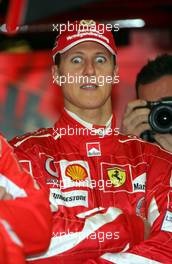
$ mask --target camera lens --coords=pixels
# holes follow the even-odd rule
[[[171,113],[169,113],[169,112],[165,110],[166,111],[161,111],[161,113],[157,116],[157,120],[158,124],[162,127],[168,127],[170,123],[172,118]]]
[[[160,133],[170,133],[172,130],[172,107],[170,106],[166,106],[163,105],[153,108],[149,116],[149,122],[153,130]]]

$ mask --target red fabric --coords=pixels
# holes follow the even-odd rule
[[[12,230],[10,226],[8,226],[8,223],[1,220],[0,227],[0,263],[5,264],[24,264],[25,262],[25,258],[23,250],[23,247],[21,243],[17,237]]]
[[[47,195],[42,191],[35,188],[33,180],[31,176],[25,172],[17,162],[16,158],[11,147],[7,143],[5,139],[0,135],[0,186],[4,187],[8,193],[12,195],[14,199],[12,200],[0,200],[0,218],[7,221],[22,242],[24,247],[25,254],[30,254],[38,252],[46,249],[48,245],[50,236],[51,224],[51,218],[49,206],[47,199]]]
[[[68,129],[68,127],[75,129],[84,127],[65,112],[56,124],[54,128],[48,129],[41,129],[34,133],[13,140],[12,144],[15,145],[15,151],[19,159],[25,160],[22,165],[26,167],[29,160],[34,177],[42,188],[47,190],[50,194],[50,201],[53,212],[54,222],[51,246],[48,255],[42,255],[42,259],[37,259],[36,263],[83,263],[89,258],[95,259],[107,252],[112,253],[118,252],[129,249],[129,251],[139,256],[146,256],[148,260],[155,259],[167,264],[171,257],[172,240],[169,240],[170,232],[161,231],[161,227],[166,213],[168,209],[168,194],[171,189],[170,186],[172,156],[155,145],[147,143],[136,138],[132,138],[122,135],[113,134],[102,137],[90,133],[83,135],[79,135],[75,132],[71,136],[66,134],[59,137],[60,129]],[[152,226],[150,238],[143,242],[143,224],[139,216],[147,218],[152,199],[155,199],[160,216],[156,220]],[[103,242],[98,238],[99,234],[115,233],[117,230],[121,234],[119,239],[109,239],[105,236]],[[95,143],[99,144],[99,149],[94,147],[94,152],[87,148],[88,144],[95,146]],[[100,179],[105,183],[103,187],[97,184]],[[90,233],[97,237],[91,240]],[[122,209],[117,217],[116,213],[119,212],[117,208]],[[110,179],[110,187],[106,184]],[[68,236],[71,231],[74,236]],[[77,178],[80,184],[78,188],[77,183]],[[97,183],[92,187],[92,182]],[[150,214],[153,219],[152,210]],[[63,237],[59,232],[63,232]],[[116,126],[113,124],[112,129]],[[156,206],[152,208],[156,210]]]

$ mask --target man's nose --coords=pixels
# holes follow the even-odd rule
[[[83,74],[86,75],[90,76],[95,75],[95,66],[93,61],[89,60],[87,60],[84,67],[84,70]]]

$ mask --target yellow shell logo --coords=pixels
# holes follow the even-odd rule
[[[108,176],[112,183],[115,187],[119,187],[125,183],[126,179],[126,171],[120,168],[116,167],[112,168],[109,168],[108,171]]]
[[[81,20],[80,23],[80,25],[86,26],[84,25],[91,26],[95,26],[96,24],[97,23],[93,20]]]
[[[66,169],[65,175],[69,177],[74,181],[76,181],[85,180],[88,176],[86,169],[82,166],[77,164],[72,164],[74,165],[68,165]]]

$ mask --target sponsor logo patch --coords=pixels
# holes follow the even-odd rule
[[[104,192],[131,192],[133,191],[132,182],[132,168],[130,164],[125,164],[109,163],[103,162],[99,165],[101,165],[101,180],[109,184],[105,184],[104,187]]]
[[[115,187],[119,187],[125,183],[126,179],[126,171],[123,169],[116,167],[112,168],[108,168],[108,171],[107,171],[109,179],[110,179],[112,183]]]
[[[145,210],[145,197],[141,197],[138,201],[136,207],[136,215],[138,215],[144,218],[146,217]]]
[[[46,159],[45,164],[45,168],[46,170],[51,176],[58,177],[58,173],[55,167],[54,163],[54,159],[50,157]]]
[[[60,167],[63,185],[63,187],[64,189],[72,187],[83,187],[92,188],[89,165],[87,161],[79,160],[72,161],[64,160],[60,160]]]
[[[69,177],[74,181],[85,180],[88,176],[87,171],[83,166],[76,164],[71,164],[73,165],[68,165],[65,172],[65,175]]]
[[[143,173],[137,177],[133,180],[133,192],[145,192],[146,180],[146,173]]]
[[[101,156],[101,153],[100,142],[89,142],[91,143],[86,143],[87,156],[90,157],[97,156]]]
[[[161,229],[163,231],[172,232],[172,212],[171,211],[167,211],[164,218]]]
[[[51,188],[50,191],[50,195],[49,199],[52,205],[56,207],[57,207],[60,205],[67,207],[71,207],[80,206],[88,207],[88,192],[83,190],[77,190],[65,192],[63,192],[56,188]]]

